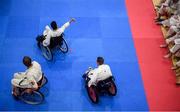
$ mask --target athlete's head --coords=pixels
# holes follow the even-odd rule
[[[32,61],[30,57],[26,56],[24,56],[23,60],[23,64],[27,67],[29,68],[32,64]]]
[[[57,30],[58,28],[57,23],[54,21],[52,21],[51,24],[51,26],[53,30]]]
[[[97,64],[100,65],[104,64],[104,58],[102,57],[97,57]]]

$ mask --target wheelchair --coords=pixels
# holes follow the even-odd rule
[[[116,96],[117,92],[117,88],[114,81],[115,81],[114,77],[112,76],[104,80],[98,82],[96,86],[94,85],[90,85],[92,86],[88,87],[88,82],[90,81],[90,77],[89,79],[88,75],[83,75],[84,81],[85,79],[85,84],[86,84],[85,86],[89,97],[92,102],[96,104],[99,102],[99,96],[100,94],[104,94],[106,93],[111,96]]]
[[[25,103],[33,105],[41,104],[44,100],[44,95],[38,90],[48,83],[48,79],[43,75],[42,79],[37,83],[38,85],[38,89],[36,90],[31,90],[31,92],[26,91],[29,89],[19,88],[20,94],[21,95],[17,96],[17,100],[18,99]]]
[[[64,38],[65,35],[63,34],[61,34],[61,36],[53,38],[51,38],[50,43],[50,45],[46,47],[47,46],[43,46],[43,40],[38,42],[38,46],[41,50],[42,54],[45,58],[46,59],[49,61],[53,59],[53,55],[52,50],[56,48],[58,48],[61,52],[65,54],[66,53],[68,52],[68,46],[66,40]]]

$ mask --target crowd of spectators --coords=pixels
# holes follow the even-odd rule
[[[160,0],[159,4],[155,6],[156,13],[155,21],[157,25],[161,25],[165,31],[165,35],[164,33],[165,39],[165,44],[160,45],[161,48],[168,48],[168,53],[163,57],[166,58],[172,58],[174,67],[170,68],[176,72],[176,80],[177,78],[176,84],[179,85],[180,85],[180,0]]]

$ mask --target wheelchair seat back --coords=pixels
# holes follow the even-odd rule
[[[42,73],[42,78],[37,82],[39,89],[42,85],[43,81],[45,77],[44,73]]]
[[[98,88],[109,88],[111,85],[111,81],[113,81],[113,77],[112,76],[104,80],[98,82],[97,84]]]
[[[50,45],[49,48],[51,48],[51,49],[57,46],[62,44],[63,36],[64,35],[61,35],[57,37],[52,37],[50,41]]]

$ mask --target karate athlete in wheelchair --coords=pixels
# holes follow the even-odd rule
[[[38,91],[43,85],[47,83],[47,79],[43,74],[41,70],[41,68],[40,64],[35,61],[31,61],[31,58],[27,56],[26,55],[23,59],[23,63],[27,68],[28,69],[24,72],[15,73],[13,79],[11,80],[12,86],[12,94],[15,99],[19,99],[25,102],[25,103],[32,104],[37,104],[41,103],[44,99],[44,97],[42,93]]]
[[[104,61],[103,57],[98,57],[97,59],[97,63],[98,67],[94,69],[90,68],[87,70],[83,76],[84,80],[85,78],[86,87],[88,94],[89,97],[93,103],[98,103],[99,100],[98,95],[100,93],[107,93],[112,96],[115,96],[117,92],[117,90],[116,86],[114,82],[114,77],[112,75],[111,69],[110,69],[109,65],[104,64]]]
[[[39,36],[39,34],[36,39],[37,41],[38,46],[41,50],[43,55],[47,60],[51,60],[53,59],[52,50],[52,49],[56,48],[60,49],[63,53],[67,53],[68,51],[68,47],[67,43],[64,38],[64,33],[65,29],[69,27],[72,22],[75,22],[75,20],[73,17],[71,20],[67,22],[62,26],[59,29],[57,23],[54,21],[51,22],[51,28],[47,25],[44,30],[43,35]]]

